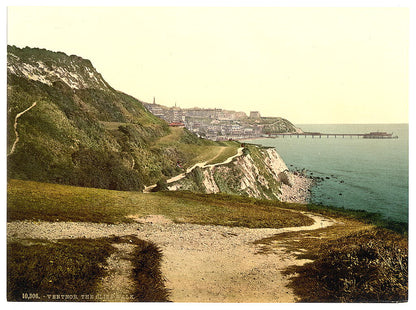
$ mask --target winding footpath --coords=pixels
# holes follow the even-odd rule
[[[336,221],[321,216],[294,210],[314,219],[314,225],[273,229],[269,228],[253,229],[248,228],[190,224],[182,223],[178,225],[162,215],[152,215],[136,218],[134,223],[112,224],[72,222],[44,222],[18,221],[8,223],[8,239],[13,240],[31,238],[52,240],[70,238],[97,238],[115,236],[133,236],[156,243],[163,252],[162,272],[167,280],[166,285],[171,291],[170,300],[176,302],[294,302],[297,298],[287,286],[290,279],[281,272],[291,265],[302,265],[308,261],[296,259],[294,253],[290,253],[282,246],[276,246],[271,254],[259,254],[263,246],[252,242],[286,232],[313,230],[333,225]],[[108,258],[109,275],[102,280],[102,291],[126,295],[130,294],[131,288],[129,277],[132,271],[128,259],[132,249],[127,250],[121,245],[116,253]]]
[[[15,116],[14,129],[14,131],[16,138],[13,144],[10,152],[8,155],[8,156],[14,153],[16,146],[19,140],[19,134],[17,130],[18,123],[18,119],[24,114],[30,110],[34,107],[35,107],[37,103],[35,101],[32,105],[23,111],[19,113]]]
[[[240,147],[235,155],[229,157],[224,161],[220,163],[212,164],[207,165],[207,161],[205,162],[197,163],[191,167],[186,170],[186,172],[180,174],[167,180],[168,185],[169,184],[178,181],[186,177],[186,174],[188,174],[198,167],[203,169],[206,168],[214,167],[228,164],[228,163],[232,162],[233,159],[243,155],[243,153],[244,147]],[[146,186],[144,190],[143,191],[144,193],[148,193],[152,191],[152,189],[156,187],[158,185],[154,184],[152,185]]]

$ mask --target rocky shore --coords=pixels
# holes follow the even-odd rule
[[[286,173],[288,181],[282,184],[280,189],[279,200],[284,202],[299,203],[305,204],[309,202],[310,194],[310,187],[314,184],[314,180],[302,174],[295,172],[287,171]]]

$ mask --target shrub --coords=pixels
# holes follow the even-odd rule
[[[156,187],[151,191],[156,192],[160,191],[164,191],[168,190],[168,187],[166,179],[163,178],[158,181],[157,180]]]
[[[408,297],[408,250],[407,241],[399,235],[384,229],[377,229],[358,233],[334,241],[322,247],[319,252],[319,258],[315,261],[293,269],[298,275],[293,281],[291,285],[294,289],[296,294],[301,297],[301,301],[312,302],[379,302],[406,301]]]

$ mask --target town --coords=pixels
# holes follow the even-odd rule
[[[175,105],[174,107],[167,107],[156,103],[154,98],[152,103],[147,103],[143,102],[143,105],[154,115],[168,122],[171,127],[184,127],[201,137],[216,141],[227,140],[238,140],[265,137],[279,133],[300,133],[302,131],[287,120],[280,117],[262,117],[258,111],[251,111],[249,115],[244,112],[219,109],[217,108],[191,108],[183,109]]]

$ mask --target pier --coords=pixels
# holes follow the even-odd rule
[[[333,137],[335,138],[340,137],[344,138],[348,137],[353,138],[353,137],[367,139],[396,139],[399,137],[392,134],[394,133],[379,132],[361,133],[329,133],[309,132],[302,133],[283,133],[269,134],[268,136],[272,138],[281,137],[285,138],[285,136],[291,137],[295,136],[298,138],[303,136],[305,137],[320,138],[324,137],[328,138]]]

